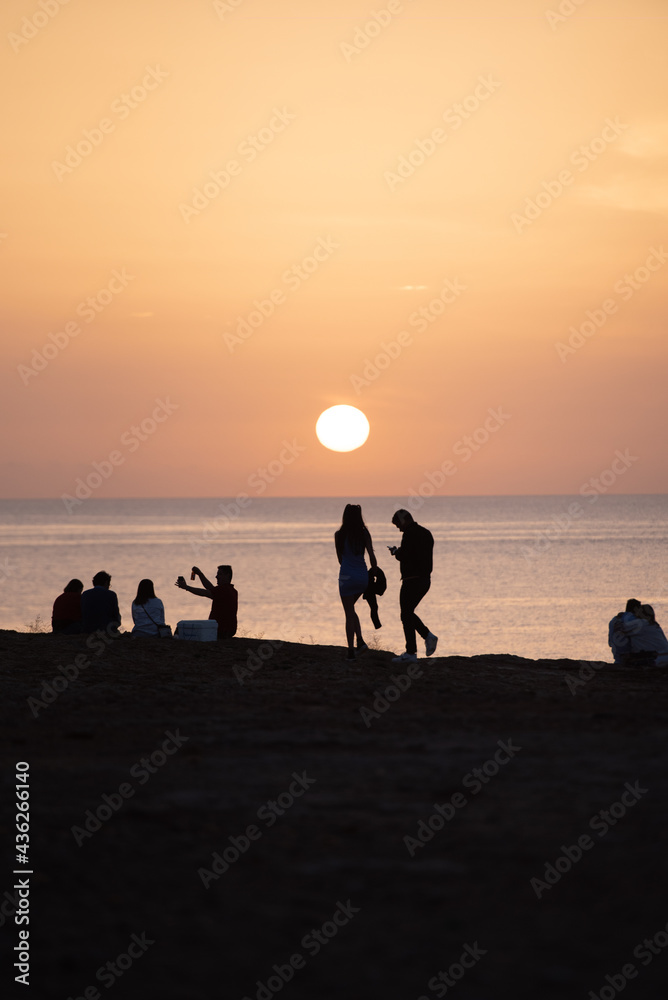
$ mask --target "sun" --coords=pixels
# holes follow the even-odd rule
[[[362,411],[353,406],[341,404],[330,407],[321,413],[316,423],[316,434],[320,442],[327,448],[334,451],[345,452],[355,450],[365,443],[368,437],[370,427],[368,419]]]

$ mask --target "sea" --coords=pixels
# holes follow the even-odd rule
[[[251,498],[243,509],[231,498],[177,499],[88,499],[68,510],[60,499],[0,500],[0,628],[23,631],[49,630],[53,601],[71,578],[79,578],[87,588],[98,569],[109,572],[120,603],[123,629],[132,629],[131,604],[141,578],[151,578],[170,623],[208,618],[209,600],[183,592],[174,585],[178,574],[190,581],[191,566],[198,565],[212,581],[218,564],[231,564],[239,597],[239,637],[345,646],[344,617],[338,593],[338,566],[333,539],[346,502],[360,503],[379,563],[388,578],[387,592],[379,599],[380,630],[372,626],[366,601],[357,604],[367,644],[400,653],[405,647],[399,617],[399,566],[386,547],[399,544],[400,534],[390,521],[394,510],[406,506],[435,538],[433,584],[417,610],[439,641],[437,655],[513,654],[524,657],[611,661],[606,625],[631,596],[654,606],[658,622],[668,626],[668,495],[594,495],[581,496],[412,497]]]

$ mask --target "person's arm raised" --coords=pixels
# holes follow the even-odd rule
[[[175,584],[179,588],[184,590],[197,596],[207,597],[212,600],[213,595],[210,591],[199,588],[192,587],[187,584],[184,577],[179,576]]]
[[[192,572],[198,575],[205,589],[206,587],[205,596],[211,596],[212,598],[215,587],[216,586],[209,581],[198,567],[193,567]],[[203,591],[195,591],[201,594]]]

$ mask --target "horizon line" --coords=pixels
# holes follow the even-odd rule
[[[403,498],[405,494],[369,494],[348,492],[339,494],[274,494],[270,496],[249,497],[251,501],[281,499],[308,500],[321,499],[344,499],[351,496],[368,499],[392,499]],[[583,497],[582,493],[562,492],[564,493],[496,493],[474,494],[435,494],[422,498],[425,502],[435,499],[473,499],[511,497],[521,498],[550,497]],[[89,497],[83,502],[87,503],[91,500],[99,501],[128,500],[236,500],[238,495],[215,494],[215,495],[182,496],[168,495],[105,497]],[[597,494],[597,498],[604,496],[629,497],[640,496],[668,496],[668,492],[653,491],[647,492],[614,493],[610,492]],[[0,497],[0,502],[7,501],[62,500],[62,496],[25,496],[21,497]]]

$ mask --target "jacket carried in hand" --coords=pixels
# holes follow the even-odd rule
[[[370,611],[370,616],[375,628],[381,628],[381,623],[378,614],[378,610],[377,595],[382,596],[385,592],[387,585],[385,574],[380,567],[376,566],[370,568],[368,573],[369,579],[368,585],[362,596],[368,602]]]

